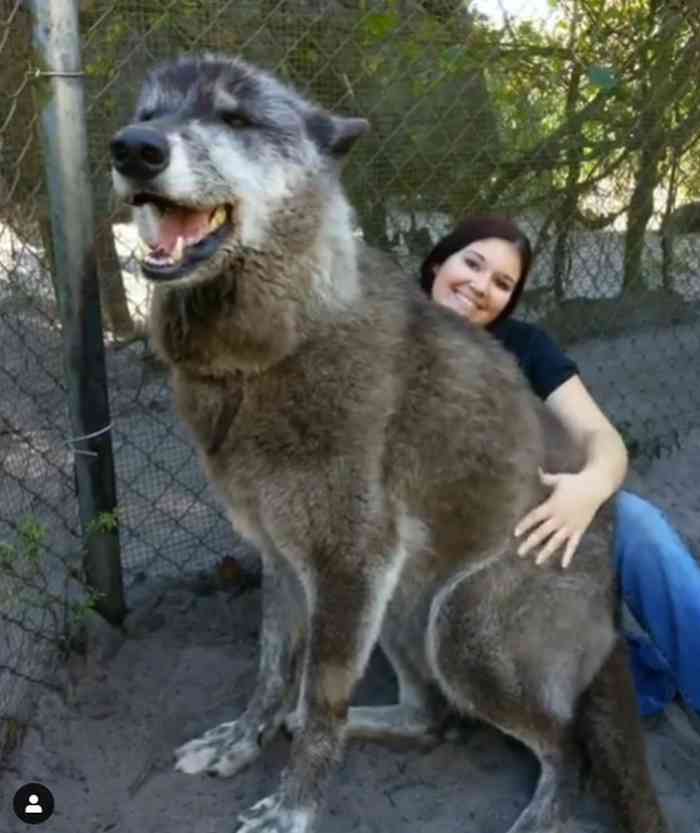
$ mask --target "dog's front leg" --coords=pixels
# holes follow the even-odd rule
[[[342,569],[342,563],[340,569],[330,568],[317,576],[312,591],[314,602],[310,617],[306,658],[300,698],[301,725],[293,741],[290,764],[278,793],[263,800],[241,816],[237,833],[311,833],[322,805],[326,784],[342,754],[345,739],[349,706],[355,684],[362,675],[379,633],[382,617],[397,574],[397,564],[373,569],[372,575]]]
[[[300,589],[295,587],[295,581],[288,564],[271,552],[263,555],[262,615],[259,668],[256,688],[244,713],[236,720],[224,723],[206,732],[200,737],[190,741],[176,750],[176,768],[188,774],[206,773],[225,777],[232,776],[256,759],[264,747],[280,728],[293,700],[297,685],[293,675],[294,659],[302,634],[305,616]]]

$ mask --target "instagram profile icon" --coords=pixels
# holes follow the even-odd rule
[[[23,822],[31,825],[40,824],[49,819],[54,810],[54,799],[52,793],[42,784],[33,782],[24,785],[18,789],[14,796],[13,805],[15,815]]]

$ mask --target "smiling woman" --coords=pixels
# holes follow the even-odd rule
[[[509,317],[521,297],[532,262],[532,252],[529,240],[516,225],[506,218],[495,216],[467,218],[436,244],[421,266],[420,284],[423,290],[437,301],[451,308],[463,317],[479,325],[492,327]],[[470,310],[465,309],[462,302],[469,303],[479,308],[475,321]]]
[[[451,308],[474,323],[486,325],[498,316],[509,300],[513,290],[519,281],[522,268],[520,255],[511,243],[495,237],[475,241],[460,251],[454,253],[436,272],[436,278],[433,287],[433,297],[439,303]]]
[[[522,557],[534,552],[539,565],[563,550],[562,565],[567,568],[596,513],[608,498],[615,495],[617,523],[614,547],[623,598],[651,638],[629,637],[634,672],[642,714],[655,714],[678,694],[694,720],[700,704],[700,569],[687,548],[658,509],[635,495],[619,490],[626,474],[627,456],[622,439],[588,392],[578,374],[577,365],[538,327],[511,318],[527,279],[532,259],[530,242],[511,220],[503,217],[468,217],[434,247],[421,265],[420,286],[434,301],[458,314],[466,322],[489,330],[516,359],[535,393],[558,418],[584,452],[585,465],[575,473],[543,472],[542,482],[551,488],[550,497],[521,520],[513,533],[522,539],[518,552]]]

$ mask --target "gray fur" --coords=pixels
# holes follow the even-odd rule
[[[238,529],[258,545],[264,562],[264,610],[258,687],[244,715],[177,749],[178,768],[229,775],[248,765],[293,711],[294,738],[289,766],[278,792],[240,817],[240,833],[308,833],[317,829],[326,786],[349,735],[425,738],[437,732],[448,708],[481,717],[527,743],[542,763],[542,776],[531,802],[510,833],[556,832],[571,812],[582,754],[593,754],[593,768],[602,770],[625,833],[667,833],[649,777],[629,671],[617,636],[616,599],[610,549],[611,506],[601,508],[569,570],[516,557],[512,531],[519,519],[546,496],[536,470],[575,470],[580,461],[532,394],[513,361],[491,338],[420,296],[413,283],[356,243],[338,174],[339,162],[365,123],[328,116],[273,78],[235,59],[184,59],[156,71],[146,84],[139,107],[177,150],[170,168],[144,181],[115,172],[115,186],[124,200],[146,191],[193,207],[235,205],[235,222],[215,252],[156,285],[151,313],[152,342],[169,365],[178,411],[193,433],[206,472]],[[401,702],[394,709],[350,710],[352,692],[378,639],[398,674]],[[224,98],[251,116],[254,125],[224,124],[215,108]]]

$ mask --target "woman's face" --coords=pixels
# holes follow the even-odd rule
[[[474,324],[484,327],[494,321],[507,305],[520,278],[522,263],[521,257],[515,245],[499,238],[489,238],[473,242],[444,261],[436,270],[436,275],[432,290],[432,297],[434,301],[451,309]]]

